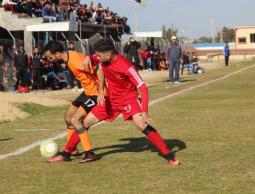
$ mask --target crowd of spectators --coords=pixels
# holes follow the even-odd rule
[[[123,52],[128,59],[133,63],[138,70],[145,70],[150,71],[157,70],[161,71],[166,70],[168,69],[168,65],[166,59],[166,52],[161,50],[160,49],[158,45],[156,47],[154,44],[150,44],[146,41],[144,46],[138,41],[132,37],[127,41],[126,41],[124,45]],[[197,73],[202,73],[205,71],[203,67],[199,66],[199,60],[197,54],[193,52],[182,50],[181,56],[180,59],[180,73],[183,75],[185,69],[188,75],[189,75]]]
[[[80,88],[80,84],[79,82],[68,68],[65,63],[53,63],[45,60],[39,47],[34,47],[32,54],[27,54],[24,49],[23,45],[19,45],[17,49],[12,49],[7,53],[2,45],[0,45],[0,91],[8,90],[15,91],[27,92],[31,90],[56,90],[64,88]],[[157,70],[167,70],[168,66],[166,62],[165,52],[161,52],[158,46],[153,46],[148,44],[144,47],[141,46],[141,43],[131,38],[126,44],[123,51],[127,58],[135,65],[137,69],[150,71]],[[193,52],[193,53],[182,51],[181,64],[180,70],[182,75],[186,68],[188,75],[196,73],[203,73],[205,69],[198,65],[198,56]],[[69,42],[68,46],[68,50],[76,50],[74,42]]]
[[[127,24],[127,18],[119,16],[118,14],[114,12],[108,7],[103,7],[101,3],[96,4],[92,1],[87,4],[87,1],[83,0],[22,0],[3,0],[2,4],[6,10],[11,10],[13,14],[18,14],[19,17],[43,17],[43,22],[54,22],[65,21],[69,20],[71,13],[74,13],[78,21],[90,23],[94,24],[109,25],[116,27],[121,34],[125,33],[130,34],[130,28]]]
[[[123,52],[130,61],[135,65],[138,70],[146,70],[150,71],[155,70],[166,70],[167,68],[165,56],[165,52],[162,52],[159,47],[160,46],[155,46],[152,44],[145,43],[147,44],[143,47],[142,48],[142,44],[138,41],[131,37],[125,44],[123,51]]]
[[[24,49],[23,45],[19,45],[17,49],[13,49],[7,54],[5,53],[2,45],[0,45],[0,91],[8,90],[11,91],[27,92],[31,90],[40,90],[44,89],[49,90],[55,90],[65,88],[80,88],[80,85],[77,80],[75,80],[71,72],[67,67],[65,63],[52,63],[44,59],[40,48],[34,47],[32,54],[27,54]],[[69,50],[75,50],[74,45],[71,41],[69,44]]]

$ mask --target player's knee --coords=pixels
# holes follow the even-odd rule
[[[70,119],[70,123],[74,126],[76,126],[79,121],[79,120],[76,116],[72,116]]]
[[[90,120],[84,119],[82,122],[83,126],[87,128],[90,126],[89,121]]]
[[[142,119],[137,119],[139,120],[135,120],[134,122],[135,126],[139,129],[137,130],[143,131],[146,126],[144,122],[143,123]]]
[[[69,125],[71,124],[71,118],[69,116],[65,115],[64,114],[64,119],[66,124]]]

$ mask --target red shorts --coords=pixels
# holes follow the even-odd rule
[[[91,111],[95,117],[101,121],[101,120],[105,120],[110,122],[114,120],[121,114],[123,115],[123,120],[132,120],[132,115],[134,115],[142,112],[141,105],[138,99],[134,99],[131,103],[124,106],[112,107],[111,103],[108,98],[106,98],[104,104],[102,105],[97,104]]]

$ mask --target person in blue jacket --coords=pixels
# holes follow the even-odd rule
[[[225,62],[225,67],[228,67],[229,63],[230,51],[228,43],[226,43],[224,47],[223,54],[224,54]]]

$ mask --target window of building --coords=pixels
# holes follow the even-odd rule
[[[255,34],[250,34],[250,41],[251,43],[255,43]]]
[[[246,37],[239,37],[238,39],[238,43],[241,44],[246,44]]]

